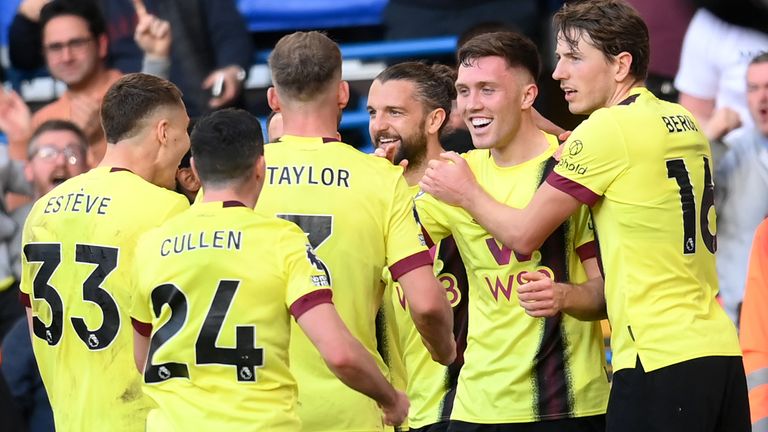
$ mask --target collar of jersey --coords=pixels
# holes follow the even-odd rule
[[[290,135],[284,135],[279,138],[279,142],[305,143],[318,144],[334,142],[340,142],[338,138],[322,137],[313,137]]]

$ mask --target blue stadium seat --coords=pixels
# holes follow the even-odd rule
[[[388,0],[251,0],[237,0],[237,6],[244,18],[250,31],[259,32],[287,30],[332,28],[341,27],[377,25],[382,22],[382,12]]]

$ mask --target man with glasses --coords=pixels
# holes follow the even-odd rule
[[[25,410],[25,420],[34,431],[36,426],[53,430],[53,417],[34,357],[26,318],[18,319],[24,315],[24,308],[18,301],[18,283],[14,282],[10,288],[0,294],[0,302],[3,310],[8,310],[11,305],[19,307],[13,321],[8,322],[12,327],[2,346],[4,356],[2,372],[14,398]],[[83,173],[87,170],[86,161],[87,140],[84,134],[74,123],[63,120],[51,120],[45,122],[35,130],[29,143],[28,160],[23,170],[26,178],[32,185],[35,200],[44,195],[66,180]],[[10,215],[17,227],[12,239],[8,246],[10,258],[9,266],[16,281],[21,279],[21,247],[22,227],[32,207],[32,202],[15,210]]]
[[[108,50],[108,41],[104,19],[97,4],[90,0],[54,0],[44,6],[40,13],[40,17],[43,54],[49,71],[54,78],[66,84],[67,90],[56,100],[40,109],[30,118],[28,110],[19,96],[11,91],[0,95],[0,128],[8,137],[12,157],[22,160],[26,157],[28,139],[32,130],[47,120],[62,119],[73,121],[85,134],[88,141],[87,166],[92,167],[98,164],[105,152],[106,143],[99,119],[99,107],[101,99],[109,87],[123,75],[120,71],[108,68],[106,61]],[[162,33],[146,32],[137,36],[137,41],[145,50],[145,58],[167,57],[170,44],[170,32],[166,23],[149,16],[158,23],[153,28],[162,30]],[[156,42],[160,37],[165,44],[145,44],[141,37],[150,37]],[[162,49],[156,53],[151,49]]]

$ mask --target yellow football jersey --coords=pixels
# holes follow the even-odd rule
[[[451,365],[445,366],[433,361],[413,323],[402,287],[392,280],[388,270],[384,270],[383,279],[386,283],[385,297],[389,302],[396,335],[407,385],[405,389],[410,401],[408,420],[410,428],[420,428],[449,420],[454,401],[458,376],[463,364],[463,353],[466,346],[468,287],[466,271],[453,238],[449,236],[443,239],[431,249],[434,259],[434,271],[437,278],[443,285],[454,313],[454,332],[457,348],[457,358]],[[413,186],[409,189],[414,196],[419,192],[418,186]]]
[[[137,237],[188,207],[188,202],[183,196],[155,186],[126,170],[102,167],[68,180],[36,202],[25,223],[22,244],[22,273],[21,290],[30,303],[34,317],[33,347],[42,378],[52,406],[57,431],[143,431],[151,401],[141,392],[141,379],[133,359],[133,335],[128,312],[133,294],[129,288],[132,260]]]
[[[189,210],[142,237],[138,246],[135,271],[136,289],[131,313],[138,331],[145,327],[140,323],[151,324],[152,334],[149,353],[144,375],[144,390],[159,406],[148,419],[148,430],[255,431],[294,432],[301,428],[295,411],[297,396],[296,382],[289,370],[288,346],[291,335],[291,315],[297,318],[304,312],[321,303],[331,302],[331,292],[326,270],[307,243],[306,235],[293,224],[273,217],[262,217],[240,202],[198,202]]]
[[[346,144],[330,139],[284,135],[279,141],[265,146],[266,182],[256,209],[263,214],[282,217],[299,225],[307,234],[320,259],[328,266],[334,291],[334,302],[341,317],[351,332],[378,361],[386,375],[386,369],[377,350],[375,318],[382,302],[383,286],[380,281],[383,267],[387,266],[396,278],[416,267],[432,264],[413,212],[413,202],[400,168],[381,158],[364,154]],[[383,429],[381,412],[373,400],[347,387],[333,375],[323,362],[315,348],[302,333],[291,339],[291,368],[299,385],[299,413],[306,431],[378,431]]]
[[[644,88],[634,88],[625,100],[617,105],[596,111],[573,132],[565,147],[561,161],[546,182],[591,206],[605,270],[605,289],[608,312],[612,327],[613,369],[634,368],[638,355],[646,372],[702,356],[741,355],[734,326],[715,299],[718,288],[714,254],[716,247],[711,148],[692,115],[680,105],[659,100]]]
[[[420,220],[433,242],[453,234],[466,269],[469,281],[469,317],[467,341],[451,419],[474,423],[517,423],[605,414],[609,389],[599,322],[583,322],[565,314],[546,319],[530,317],[519,304],[516,291],[523,282],[520,275],[529,271],[540,271],[559,281],[584,282],[586,277],[581,261],[595,256],[594,240],[586,208],[565,223],[529,256],[522,256],[501,245],[463,209],[445,204],[425,193],[415,200]],[[488,150],[474,150],[464,155],[479,184],[498,201],[514,207],[525,207],[555,162],[551,157],[557,147],[557,140],[549,135],[550,146],[543,154],[510,168],[496,165]]]

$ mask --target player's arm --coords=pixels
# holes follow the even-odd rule
[[[456,357],[456,346],[453,331],[453,314],[450,304],[447,299],[444,288],[435,277],[431,266],[427,265],[415,268],[410,271],[399,276],[398,281],[403,289],[409,308],[410,314],[416,328],[420,334],[424,343],[434,360],[445,365],[451,364]]]
[[[409,403],[405,394],[394,389],[380,371],[374,359],[352,335],[342,321],[332,303],[321,303],[302,313],[297,319],[298,324],[316,347],[332,372],[345,384],[351,388],[368,396],[375,400],[383,410],[385,417],[385,422],[390,425],[399,425],[404,421],[408,413]]]
[[[521,277],[528,282],[518,287],[518,296],[520,304],[525,310],[527,314],[533,317],[550,317],[562,312],[584,321],[592,321],[607,318],[607,314],[604,293],[604,281],[599,269],[596,257],[583,261],[588,279],[585,283],[575,284],[564,282],[556,282],[540,272],[527,272]]]
[[[420,183],[421,188],[447,204],[463,207],[484,228],[496,239],[511,249],[523,254],[529,254],[536,250],[550,234],[582,205],[576,198],[545,183],[541,186],[525,209],[518,209],[510,207],[497,201],[478,184],[466,161],[456,153],[448,152],[441,155],[444,159],[431,161],[424,177]]]

